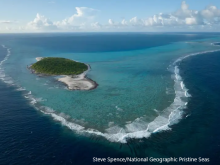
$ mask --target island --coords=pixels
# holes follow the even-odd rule
[[[90,65],[79,62],[64,58],[54,57],[44,57],[46,58],[40,57],[36,57],[37,62],[28,67],[31,71],[31,72],[39,75],[48,76],[59,76],[58,81],[62,82],[67,85],[68,89],[73,90],[90,90],[95,89],[98,85],[96,82],[90,79],[86,76],[87,72],[91,69]]]

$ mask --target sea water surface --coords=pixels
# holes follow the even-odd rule
[[[51,161],[51,164],[64,163],[69,164],[74,163],[85,164],[92,161],[92,156],[158,156],[162,157],[179,156],[211,156],[201,151],[194,150],[194,147],[202,148],[201,142],[209,144],[211,137],[206,137],[208,132],[214,132],[217,102],[219,91],[214,89],[217,85],[211,82],[218,83],[216,70],[220,66],[217,62],[220,48],[216,43],[220,41],[219,33],[175,33],[171,34],[131,33],[82,33],[72,34],[6,34],[0,36],[0,54],[1,58],[0,71],[2,102],[1,119],[2,139],[0,143],[4,144],[1,152],[3,152],[2,161],[7,162],[10,155],[18,161],[22,161],[26,159],[34,164]],[[40,77],[31,73],[26,67],[36,62],[35,57],[63,57],[90,64],[92,69],[87,76],[99,84],[97,89],[89,91],[69,91],[64,84],[56,81],[56,77]],[[60,151],[71,151],[69,155],[59,157]],[[47,146],[47,148],[41,156],[37,158],[38,153]],[[205,98],[213,98],[207,101],[207,105],[200,102],[206,102]],[[211,125],[210,120],[213,124],[210,129],[205,123]],[[82,162],[81,157],[87,157]],[[219,147],[215,144],[211,148]],[[216,136],[210,134],[215,140]],[[176,148],[181,148],[175,153]],[[89,147],[85,152],[85,146]]]

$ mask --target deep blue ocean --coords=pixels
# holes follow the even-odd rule
[[[47,34],[0,34],[0,41],[0,164],[5,165],[21,164],[26,165],[34,164],[45,165],[52,164],[56,165],[65,164],[85,165],[94,164],[93,158],[124,158],[128,157],[135,158],[168,158],[173,157],[198,158],[197,162],[191,164],[211,164],[216,165],[220,163],[220,131],[218,127],[220,116],[220,86],[220,45],[220,33],[55,33]],[[57,81],[57,77],[40,77],[31,73],[26,67],[37,61],[35,57],[64,57],[89,64],[92,68],[87,76],[99,84],[98,88],[90,91],[69,91],[64,84]],[[199,157],[208,159],[209,163],[199,162]],[[150,160],[146,163],[135,163],[127,162],[127,164],[153,164]],[[180,161],[175,164],[186,164]],[[111,164],[107,163],[97,163],[99,164]],[[114,164],[124,164],[119,162]]]

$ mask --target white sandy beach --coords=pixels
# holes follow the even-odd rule
[[[68,88],[71,90],[89,90],[93,89],[97,86],[96,83],[91,80],[87,79],[84,74],[80,74],[82,75],[78,75],[73,78],[70,76],[65,76],[61,78],[58,79],[58,81],[62,82],[66,84],[67,84]]]
[[[93,89],[97,87],[97,83],[87,78],[86,77],[87,72],[90,70],[90,67],[91,66],[87,65],[88,66],[88,70],[79,75],[72,76],[66,75],[61,75],[64,77],[58,78],[58,81],[65,83],[68,87],[68,89],[73,90],[89,90]],[[43,59],[43,57],[37,57],[36,60],[39,61]]]
[[[39,61],[43,59],[43,57],[37,57],[36,60]]]

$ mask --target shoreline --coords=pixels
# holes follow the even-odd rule
[[[58,81],[63,83],[66,84],[69,90],[92,90],[96,88],[97,88],[98,84],[94,81],[86,76],[87,72],[92,69],[91,68],[90,65],[86,64],[88,66],[88,70],[87,70],[82,73],[78,75],[75,75],[74,77],[67,75],[62,75],[60,76],[65,76],[57,79]]]
[[[87,72],[91,70],[91,68],[89,64],[85,64],[88,66],[88,69],[82,73],[81,74],[72,76],[73,75],[49,75],[38,73],[37,73],[32,69],[31,69],[31,65],[26,67],[31,70],[32,73],[37,74],[39,76],[63,76],[60,78],[55,78],[56,80],[65,84],[69,90],[92,90],[96,88],[97,88],[98,84],[94,81],[86,76]],[[43,59],[43,57],[38,57],[37,56],[36,61],[39,61]]]

